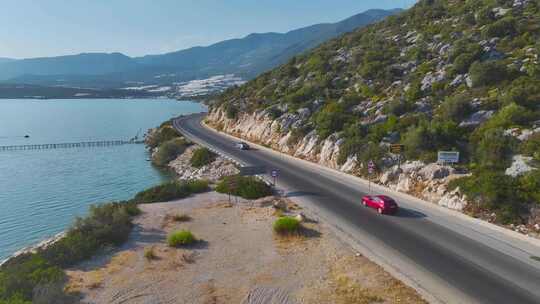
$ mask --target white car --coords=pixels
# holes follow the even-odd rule
[[[251,147],[247,144],[243,142],[240,142],[236,144],[236,147],[240,149],[241,150],[249,150],[250,148]]]

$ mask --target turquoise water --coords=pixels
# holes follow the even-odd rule
[[[29,151],[0,152],[0,260],[20,249],[63,231],[78,216],[84,215],[90,204],[114,200],[128,199],[140,190],[159,183],[167,178],[147,161],[148,155],[143,145],[125,145],[122,146]],[[204,107],[197,103],[164,99],[148,100],[0,100],[0,145],[58,143],[83,141],[128,139],[137,135],[141,136],[147,129],[158,125],[170,118],[178,115],[204,111]],[[23,138],[27,133],[31,138]]]

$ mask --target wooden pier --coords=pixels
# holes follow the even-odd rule
[[[44,150],[55,149],[78,148],[103,147],[115,146],[133,144],[141,144],[145,142],[141,141],[136,141],[132,140],[128,141],[122,140],[116,140],[114,141],[101,141],[83,142],[67,143],[45,144],[16,145],[0,146],[0,151],[7,151],[30,150]]]

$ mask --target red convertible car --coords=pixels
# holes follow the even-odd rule
[[[391,198],[387,196],[381,195],[371,196],[367,195],[362,198],[362,202],[364,206],[373,208],[377,210],[379,214],[395,214],[398,210],[398,206],[396,202]]]

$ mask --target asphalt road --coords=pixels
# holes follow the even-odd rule
[[[367,235],[379,243],[394,256],[398,257],[421,272],[430,274],[416,281],[423,285],[444,290],[438,300],[449,303],[464,303],[469,302],[457,294],[465,295],[472,301],[482,303],[540,303],[540,271],[530,265],[436,223],[413,209],[403,209],[395,216],[380,216],[375,212],[360,205],[360,198],[365,194],[359,189],[341,181],[313,171],[301,165],[292,164],[281,157],[255,150],[243,151],[236,149],[231,139],[206,129],[199,124],[204,115],[200,114],[174,120],[174,126],[186,135],[197,141],[222,151],[246,164],[278,169],[280,182],[286,184],[292,196],[301,196],[337,221],[334,225],[342,225],[350,227],[355,231],[353,235]],[[447,291],[456,290],[455,300]],[[416,269],[412,269],[408,275],[415,276]]]

